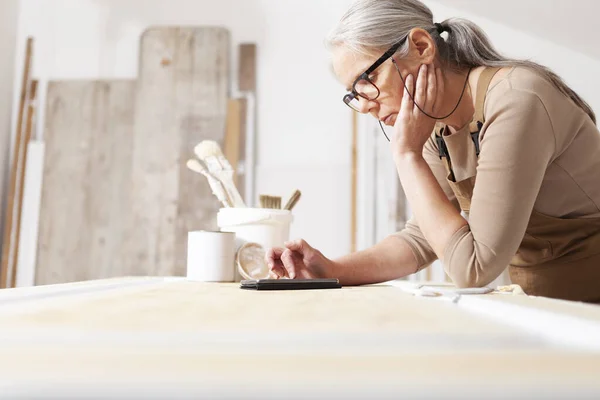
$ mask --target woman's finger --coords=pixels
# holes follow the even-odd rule
[[[423,63],[419,69],[416,81],[416,85],[415,96],[414,100],[416,104],[423,108],[426,104],[427,98],[427,65]],[[418,113],[420,111],[417,109],[413,110]]]
[[[281,248],[271,248],[266,252],[265,257],[265,263],[266,261],[268,267],[270,268],[275,267],[278,262],[281,262],[281,256],[283,253],[285,249]]]
[[[271,276],[275,279],[281,278],[285,278],[288,276],[287,273],[286,269],[283,267],[283,263],[281,266],[277,266],[270,270],[270,276]]]
[[[274,249],[269,249],[266,253],[265,257],[265,261],[269,269],[272,273],[278,277],[286,277],[287,274],[282,262],[281,257],[285,249],[279,248],[272,248]]]
[[[289,249],[300,253],[303,253],[310,250],[311,248],[308,244],[307,242],[302,239],[298,239],[296,240],[290,241],[283,244]]]
[[[441,110],[442,104],[441,99],[443,99],[444,93],[444,82],[441,68],[437,68],[435,69],[436,79],[436,84],[437,88],[436,99],[438,99],[435,104],[435,111],[440,112]]]
[[[298,258],[294,256],[294,252],[288,249],[286,249],[283,253],[281,257],[282,262],[285,269],[289,278],[294,279],[296,278],[297,272],[300,266],[298,262]]]
[[[396,124],[404,118],[406,118],[411,115],[413,108],[414,104],[409,91],[413,90],[412,89],[413,78],[412,75],[408,75],[405,79],[405,87],[402,99],[399,115],[397,119]]]
[[[428,112],[433,112],[437,98],[437,91],[436,72],[435,68],[432,64],[428,69],[427,78],[427,96],[426,103],[425,107]]]

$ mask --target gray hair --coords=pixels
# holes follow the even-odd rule
[[[435,40],[441,60],[446,67],[454,69],[474,68],[479,66],[500,67],[523,67],[531,69],[550,82],[561,92],[573,100],[596,124],[596,117],[591,107],[556,74],[548,68],[531,61],[506,58],[496,50],[483,30],[473,22],[460,18],[451,18],[441,22],[441,26],[448,32],[445,40],[437,31],[431,10],[419,0],[358,0],[351,7],[328,37],[327,42],[330,48],[342,45],[359,54],[371,55],[375,52],[384,52],[410,34],[411,29],[421,28],[429,32]],[[409,46],[408,41],[397,51],[400,57],[408,56]]]

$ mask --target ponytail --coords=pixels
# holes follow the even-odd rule
[[[572,100],[596,123],[596,116],[590,106],[556,74],[548,68],[534,62],[525,60],[517,60],[504,57],[497,52],[482,29],[472,22],[461,18],[451,18],[439,24],[448,32],[447,40],[437,40],[441,55],[449,65],[460,69],[465,68],[474,68],[479,66],[500,67],[511,67],[516,66],[528,68],[542,76]]]

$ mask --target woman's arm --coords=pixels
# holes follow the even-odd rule
[[[455,284],[461,287],[485,285],[492,281],[507,267],[518,248],[522,240],[547,167],[553,156],[555,148],[554,131],[547,112],[540,98],[531,91],[514,89],[506,83],[503,89],[488,98],[490,111],[482,131],[485,135],[481,143],[481,152],[477,169],[477,178],[472,200],[468,223],[452,206],[444,195],[427,164],[416,151],[408,151],[398,145],[394,154],[399,176],[423,235],[443,262],[445,270]],[[412,134],[410,130],[397,129],[396,134],[404,140],[403,136]],[[405,124],[404,128],[410,128],[410,124]],[[415,112],[412,118],[419,118]]]
[[[435,178],[429,166],[421,154],[407,153],[394,157],[399,177],[414,215],[419,224],[419,228],[437,256],[443,262],[444,251],[452,236],[463,227],[467,225],[467,222],[449,200]]]
[[[403,239],[397,236],[389,236],[377,244],[369,248],[340,258],[334,261],[329,277],[338,278],[343,285],[359,285],[379,283],[401,278],[414,273],[418,267],[416,260],[410,247]]]

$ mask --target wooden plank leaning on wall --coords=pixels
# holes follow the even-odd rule
[[[23,147],[28,145],[22,140],[23,130],[23,124],[25,113],[25,109],[28,99],[30,78],[33,55],[33,48],[34,40],[30,36],[27,40],[23,72],[21,86],[17,124],[14,140],[14,145],[10,178],[7,206],[5,212],[5,224],[3,234],[2,256],[0,276],[0,288],[8,288],[14,280],[15,271],[10,270],[12,264],[11,259],[14,254],[14,222],[15,200],[18,195],[17,181],[19,168],[24,166],[21,162],[20,156]]]
[[[242,98],[228,99],[226,128],[223,153],[230,163],[234,171],[234,181],[242,197],[244,196],[244,177],[242,165],[244,158],[244,150],[243,145],[245,133],[245,122],[246,100]]]
[[[241,193],[245,200],[247,205],[251,207],[256,201],[254,192],[255,184],[255,149],[257,121],[257,45],[253,43],[243,43],[239,45],[238,61],[239,65],[238,70],[238,86],[239,90],[242,94],[240,101],[240,112],[243,116],[240,122],[242,134],[240,141],[240,154],[239,165],[240,165],[237,183]]]
[[[131,275],[181,276],[185,274],[187,237],[189,230],[216,230],[216,216],[219,205],[205,180],[188,170],[185,161],[193,155],[194,146],[204,139],[216,140],[222,147],[224,141],[229,81],[229,57],[230,35],[228,29],[212,27],[161,27],[148,28],[141,37],[140,71],[138,81],[108,82],[89,81],[52,83],[48,95],[45,132],[46,146],[45,167],[36,277],[36,285]],[[76,224],[51,219],[53,215],[62,215],[69,206],[69,219],[77,218]],[[63,188],[61,198],[52,193]],[[113,147],[120,142],[118,153]],[[85,99],[86,105],[75,105]],[[76,163],[84,168],[73,169]]]
[[[218,27],[161,27],[147,29],[141,38],[140,69],[135,100],[134,149],[132,159],[132,210],[125,245],[128,258],[122,261],[127,265],[139,265],[146,274],[164,276],[185,275],[186,261],[187,235],[190,230],[216,230],[216,217],[220,204],[212,194],[207,182],[187,169],[186,160],[193,156],[193,148],[203,140],[215,140],[223,147],[225,132],[229,82],[230,33],[227,29]]]
[[[25,175],[28,157],[28,151],[34,127],[34,121],[36,105],[38,81],[33,79],[29,88],[29,92],[25,130],[25,133],[22,148],[22,156],[20,153],[20,166],[17,186],[18,188],[18,196],[16,215],[14,241],[14,245],[9,265],[10,277],[10,287],[15,288],[17,279],[21,226],[21,222],[23,207],[23,203],[25,187]]]
[[[130,212],[128,205],[131,187],[131,165],[133,118],[133,101],[135,93],[135,82],[131,80],[111,80],[101,81],[67,80],[49,82],[47,94],[44,133],[45,149],[35,279],[35,285],[53,284],[132,274],[138,271],[125,267],[120,260],[120,246],[125,240],[123,226]]]

